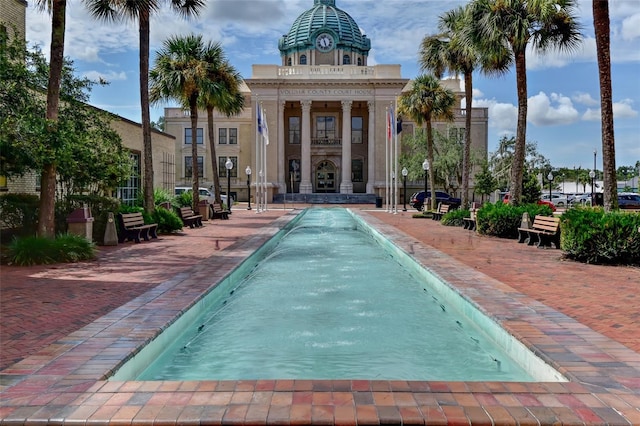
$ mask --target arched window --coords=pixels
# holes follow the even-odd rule
[[[305,56],[304,54],[300,56],[300,65],[306,65],[307,63],[307,59],[306,54]]]
[[[291,66],[292,64],[292,60],[290,56],[287,60],[287,66]]]
[[[358,57],[357,61],[357,65],[360,66],[364,65],[362,63],[362,58]]]
[[[350,65],[351,61],[351,59],[349,55],[344,55],[343,58],[343,65]]]

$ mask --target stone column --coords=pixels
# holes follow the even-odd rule
[[[280,100],[278,103],[278,115],[277,119],[278,131],[277,148],[278,156],[277,154],[278,171],[277,180],[279,187],[279,193],[286,193],[286,182],[285,178],[287,170],[287,162],[285,156],[285,117],[284,113],[286,102],[286,100]]]
[[[343,100],[342,102],[342,169],[340,189],[340,193],[347,194],[352,194],[353,192],[351,160],[351,113],[352,100]]]
[[[375,193],[375,153],[375,101],[368,101],[368,115],[369,113],[368,122],[368,148],[367,171],[367,178],[366,191],[369,195]]]
[[[301,100],[302,111],[301,146],[301,167],[300,171],[301,175],[301,180],[299,188],[299,193],[312,193],[313,188],[311,178],[311,110],[312,100]]]

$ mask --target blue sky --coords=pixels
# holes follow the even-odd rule
[[[550,160],[554,167],[592,167],[593,151],[597,149],[597,168],[602,170],[599,89],[591,0],[578,0],[578,17],[583,29],[583,41],[578,51],[568,54],[552,52],[540,57],[532,52],[528,56],[528,117],[527,140],[537,143],[538,151]],[[277,40],[287,32],[297,16],[314,5],[312,0],[210,0],[198,18],[185,20],[171,13],[167,5],[152,19],[151,59],[166,38],[177,34],[202,33],[206,39],[221,42],[231,62],[245,78],[251,78],[251,64],[280,64]],[[138,78],[138,36],[136,23],[105,24],[90,18],[81,0],[69,0],[65,54],[73,60],[79,73],[93,79],[101,77],[111,82],[110,86],[94,88],[91,98],[94,105],[138,122],[140,117]],[[349,13],[372,41],[369,64],[401,64],[403,77],[412,78],[420,74],[417,56],[419,44],[423,37],[437,32],[438,17],[445,11],[468,2],[464,0],[382,1],[354,0],[336,0],[336,6]],[[612,75],[617,166],[631,165],[640,160],[640,0],[615,0],[610,2]],[[500,137],[515,135],[517,108],[515,74],[513,70],[504,76],[488,78],[478,74],[474,75],[474,106],[489,107],[489,151],[495,151]],[[34,8],[31,1],[27,11],[27,41],[36,44],[48,53],[50,38],[50,17]],[[152,121],[162,116],[164,104],[151,108]]]

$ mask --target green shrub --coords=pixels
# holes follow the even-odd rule
[[[561,248],[565,253],[566,257],[586,263],[611,264],[627,264],[636,265],[640,264],[640,214],[617,212],[606,213],[600,208],[573,208],[568,210],[563,214],[561,224]]]
[[[8,229],[19,235],[35,235],[37,229],[39,206],[39,197],[33,194],[13,193],[0,194],[0,216],[2,217],[3,227]]]
[[[153,222],[158,224],[158,232],[163,233],[169,233],[183,229],[183,223],[178,214],[170,210],[163,208],[159,207],[154,210],[153,216]]]
[[[486,203],[477,211],[476,218],[477,231],[481,234],[495,236],[503,238],[517,238],[518,234],[517,230],[520,226],[523,213],[527,211],[531,220],[537,215],[544,215],[548,216],[552,215],[551,208],[545,205],[531,204],[524,204],[519,206],[515,206],[501,202],[496,203]]]
[[[191,191],[184,191],[174,197],[173,202],[174,206],[178,207],[191,207],[192,205],[193,200],[192,193]]]
[[[441,222],[443,225],[450,226],[463,226],[464,223],[463,218],[470,217],[469,209],[465,209],[459,208],[460,209],[451,210],[442,217]]]
[[[39,264],[48,264],[64,262],[74,262],[96,258],[96,247],[92,242],[81,236],[69,234],[60,234],[54,239],[32,236],[21,238],[14,238],[9,247],[9,258],[11,262],[17,265],[24,266]]]

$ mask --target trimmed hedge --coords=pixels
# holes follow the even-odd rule
[[[486,203],[476,212],[476,222],[477,232],[481,234],[495,236],[503,238],[517,238],[518,234],[517,230],[520,226],[523,213],[527,212],[532,221],[536,215],[540,215],[551,216],[553,213],[550,207],[546,205],[528,204],[517,206],[501,202],[495,203]]]
[[[619,264],[640,265],[640,213],[627,213],[620,211],[607,213],[601,208],[573,208],[568,210],[563,214],[561,224],[561,248],[565,253],[565,257],[581,262],[603,264]]]
[[[447,226],[464,226],[464,221],[462,220],[466,217],[470,217],[469,209],[464,209],[460,208],[458,209],[451,210],[443,216],[441,220],[441,224]]]

